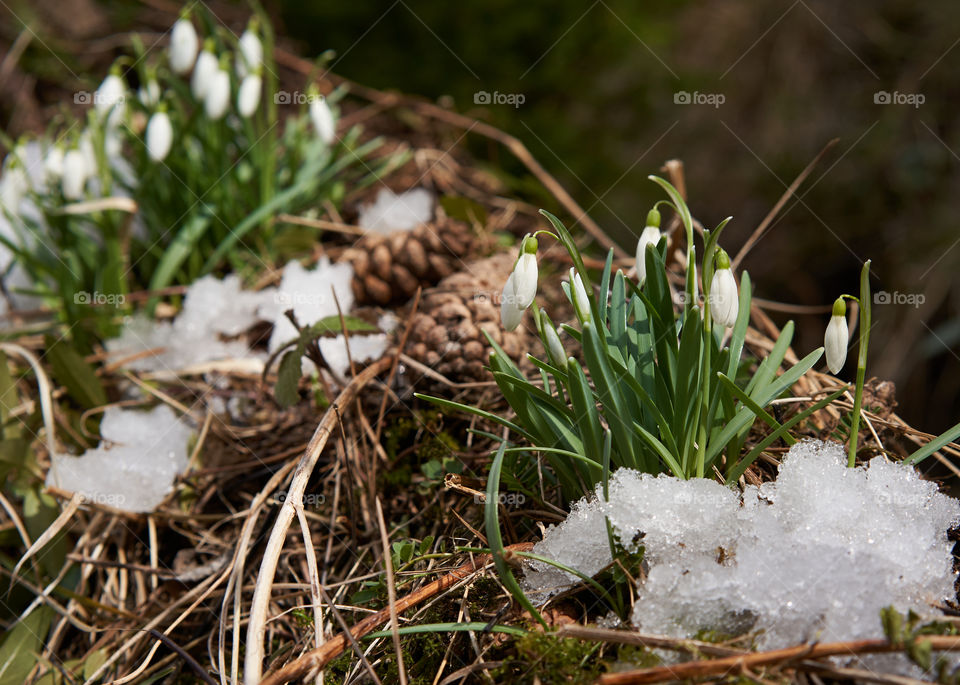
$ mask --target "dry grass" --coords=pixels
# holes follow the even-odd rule
[[[513,638],[491,631],[400,636],[397,629],[426,623],[473,622],[530,627],[493,575],[487,556],[458,552],[456,547],[485,547],[480,494],[491,442],[475,431],[493,428],[442,415],[411,402],[410,388],[427,379],[459,397],[466,394],[492,411],[508,411],[489,384],[467,384],[408,365],[401,334],[386,357],[356,372],[323,412],[310,400],[283,411],[272,401],[271,388],[241,365],[199,369],[193,374],[140,375],[122,371],[102,354],[92,358],[112,398],[132,384],[193,419],[200,430],[190,464],[166,502],[150,515],[133,515],[53,491],[65,513],[49,527],[68,548],[60,573],[46,577],[35,563],[44,556],[25,528],[20,503],[3,498],[6,556],[21,561],[14,598],[33,595],[30,612],[49,606],[55,616],[34,675],[74,659],[90,667],[71,682],[141,682],[168,671],[214,683],[280,683],[300,681],[453,683],[473,680],[516,682],[509,667],[522,659]],[[609,241],[517,140],[484,124],[424,102],[350,85],[354,94],[367,101],[348,112],[351,122],[365,122],[372,133],[394,129],[391,144],[415,146],[414,159],[387,182],[396,189],[426,184],[440,193],[470,197],[488,210],[487,234],[503,230],[522,235],[535,221],[535,207],[513,197],[457,148],[444,146],[468,132],[505,145],[601,245]],[[759,669],[781,668],[780,675],[820,669],[825,677],[859,677],[814,661],[830,649],[743,656],[741,650],[652,637],[642,645],[686,649],[720,658],[686,665],[684,671],[606,677],[603,682],[643,682],[737,672],[760,681]],[[18,381],[19,404],[10,411],[27,425],[42,412],[45,428],[32,444],[43,472],[59,431],[74,431],[63,389],[45,382],[42,339],[25,333],[8,352],[36,368]],[[906,425],[894,412],[889,392],[874,380],[863,414],[862,458],[881,453],[897,458],[931,437]],[[551,603],[546,613],[553,625],[563,626],[554,639],[574,638],[598,643],[583,657],[595,665],[616,659],[623,635],[584,632],[582,625],[598,618],[589,595],[574,591]],[[549,490],[541,503],[503,513],[506,543],[523,550],[563,514]],[[776,406],[784,417],[839,386],[836,378],[811,371],[792,389],[795,397]],[[765,310],[779,306],[755,302],[747,347],[758,356],[769,350],[779,331]],[[853,404],[849,398],[818,413],[802,431],[817,438],[831,436]],[[317,249],[336,256],[354,226],[329,207],[320,220],[336,234]],[[246,405],[243,424],[231,425],[207,409],[210,398],[240,398]],[[752,483],[770,478],[782,448],[772,447],[743,478]],[[464,471],[441,479],[422,467],[443,457],[457,460]],[[527,673],[561,663],[544,650],[537,661],[521,665]],[[391,563],[391,547],[408,540],[417,546],[412,562],[401,554]],[[415,130],[397,124],[395,111],[416,112],[421,124]],[[956,475],[950,459],[960,455],[952,445],[936,457]],[[682,164],[665,167],[677,187],[682,187]],[[309,68],[289,54],[280,62],[293,70]],[[673,278],[682,283],[682,259],[673,261]],[[64,593],[57,584],[69,576],[76,592]],[[396,390],[400,364],[406,390]],[[384,627],[387,636],[364,639]]]

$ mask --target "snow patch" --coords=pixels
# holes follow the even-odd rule
[[[292,309],[299,324],[305,327],[324,318],[337,315],[337,300],[344,314],[352,309],[354,301],[351,285],[353,270],[350,264],[333,264],[325,257],[310,271],[294,260],[284,267],[279,286],[256,291],[243,290],[239,276],[231,275],[221,280],[211,276],[201,278],[188,288],[182,310],[173,322],[158,322],[143,316],[131,317],[125,324],[120,336],[105,343],[108,351],[116,358],[143,356],[126,362],[125,366],[138,371],[177,371],[209,362],[231,359],[256,358],[265,361],[266,357],[251,350],[241,335],[257,322],[266,321],[274,325],[268,348],[272,353],[297,336],[296,330],[284,313]],[[379,358],[386,349],[388,341],[384,334],[350,336],[350,349],[355,363]],[[320,340],[321,350],[334,373],[341,379],[346,376],[349,366],[344,338],[340,336]],[[315,369],[311,361],[303,360],[304,372]]]
[[[126,410],[115,407],[106,408],[101,425],[102,441],[98,447],[88,450],[80,457],[63,454],[53,454],[46,481],[47,485],[83,494],[88,500],[133,512],[149,512],[155,509],[169,493],[177,475],[186,469],[188,461],[187,447],[192,430],[165,405],[160,405],[149,411]]]
[[[429,222],[433,215],[433,198],[430,192],[422,188],[417,188],[397,194],[393,193],[390,189],[385,188],[380,190],[374,203],[361,207],[359,214],[359,226],[367,231],[386,234],[395,231],[410,230],[421,224]]]
[[[953,596],[952,547],[946,531],[960,519],[960,502],[938,492],[936,484],[922,480],[915,469],[876,458],[865,466],[847,469],[844,448],[835,442],[805,441],[794,446],[785,458],[776,481],[746,488],[742,495],[714,481],[699,479],[684,481],[665,475],[653,476],[622,468],[611,477],[608,502],[603,502],[599,485],[596,497],[579,501],[565,522],[550,529],[534,551],[592,576],[612,561],[604,521],[608,517],[622,545],[633,552],[642,544],[649,577],[638,586],[638,598],[632,617],[633,625],[644,632],[689,638],[702,629],[733,633],[757,631],[759,648],[780,648],[806,640],[832,641],[883,637],[878,612],[888,605],[929,615],[932,604]],[[539,601],[571,584],[572,576],[544,564],[534,564],[525,577],[526,589]]]

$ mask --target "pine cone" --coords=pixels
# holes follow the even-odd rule
[[[504,331],[500,321],[499,295],[516,258],[516,251],[471,263],[465,269],[442,280],[435,289],[425,293],[412,323],[407,352],[410,356],[456,383],[491,381],[492,377],[486,367],[491,349],[483,332],[487,332],[522,369],[529,366],[524,355],[534,340],[533,335],[522,325],[513,332]]]
[[[448,218],[441,218],[436,221],[421,225],[409,231],[398,231],[388,235],[370,234],[360,239],[357,244],[344,252],[343,259],[351,263],[355,272],[353,287],[358,304],[386,304],[408,301],[420,286],[427,288],[457,271],[475,242],[468,224]]]

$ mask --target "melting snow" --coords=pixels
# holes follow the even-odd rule
[[[759,631],[758,647],[777,648],[808,640],[825,641],[883,637],[878,613],[885,605],[930,615],[931,605],[954,595],[951,548],[946,531],[960,519],[960,502],[938,492],[936,484],[921,480],[916,470],[875,457],[867,466],[847,469],[845,452],[838,443],[807,441],[795,445],[785,458],[776,481],[746,488],[743,494],[706,479],[683,481],[665,475],[653,476],[622,468],[612,476],[606,504],[596,497],[579,501],[565,522],[550,529],[534,551],[592,576],[611,561],[604,520],[608,516],[622,545],[634,551],[642,543],[649,574],[640,587],[631,622],[642,631],[687,638],[704,629],[732,633]],[[572,576],[538,563],[525,576],[531,595],[542,600],[571,582]]]
[[[359,224],[365,231],[384,233],[401,230],[410,230],[419,225],[430,221],[433,215],[433,198],[428,190],[417,188],[397,194],[385,188],[380,190],[374,203],[361,207],[359,215]]]
[[[107,407],[101,425],[102,443],[79,457],[61,454],[53,455],[46,481],[48,485],[83,494],[89,500],[133,512],[149,512],[156,508],[168,494],[176,476],[186,468],[188,457],[187,447],[192,430],[165,405],[160,405],[149,411],[126,410],[114,407]]]
[[[208,362],[229,359],[257,358],[262,362],[266,358],[250,350],[242,334],[259,321],[267,321],[275,326],[268,346],[271,352],[296,337],[296,330],[284,314],[292,309],[300,325],[305,326],[338,313],[334,293],[344,314],[352,310],[354,299],[351,287],[353,271],[349,264],[334,264],[322,257],[314,269],[308,270],[294,260],[285,266],[279,287],[254,292],[242,289],[239,277],[232,275],[220,280],[211,276],[201,278],[188,288],[182,310],[173,322],[159,322],[138,315],[127,321],[119,337],[105,343],[114,358],[131,357],[152,350],[157,352],[126,362],[126,367],[141,371],[163,371],[180,370]],[[351,353],[356,363],[380,357],[387,348],[387,336],[380,334],[351,336]],[[343,336],[321,339],[321,350],[335,374],[342,379],[349,369]],[[303,365],[307,372],[315,367],[306,359]]]

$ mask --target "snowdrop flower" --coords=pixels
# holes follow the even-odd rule
[[[198,36],[188,16],[182,16],[174,25],[171,31],[169,50],[169,58],[171,69],[178,74],[186,74],[191,68],[195,60],[199,44]]]
[[[62,176],[64,163],[64,151],[62,147],[57,144],[48,149],[47,153],[44,159],[44,172],[46,180],[50,183],[58,182]]]
[[[536,260],[537,240],[529,235],[524,238],[521,247],[521,253],[504,287],[501,297],[501,317],[504,327],[508,330],[514,330],[521,320],[523,312],[531,305],[535,297],[537,289],[538,269]]]
[[[146,145],[149,157],[154,161],[159,162],[163,161],[169,152],[172,144],[173,131],[170,119],[165,109],[161,107],[151,117],[146,128]]]
[[[124,104],[126,87],[118,68],[115,64],[110,73],[101,84],[94,96],[94,106],[98,115],[106,118],[108,127],[114,128],[119,125],[124,115]]]
[[[159,84],[152,74],[146,82],[138,90],[138,96],[141,102],[145,107],[150,108],[155,107],[159,102],[161,93]]]
[[[18,158],[14,155],[9,155],[3,164],[4,168],[0,184],[0,211],[5,211],[16,214],[24,194],[29,186],[28,178],[24,169]]]
[[[652,208],[648,214],[646,226],[641,234],[637,245],[635,259],[635,270],[638,283],[643,284],[645,280],[646,272],[645,254],[647,245],[657,246],[662,236],[660,229],[660,214],[656,208]]]
[[[545,319],[543,329],[549,355],[554,364],[561,369],[565,367],[567,356],[564,348],[560,340],[558,332],[550,322]]]
[[[845,316],[846,310],[844,299],[840,296],[833,305],[832,316],[825,332],[824,343],[827,365],[832,374],[836,374],[840,372],[846,360],[849,335],[848,327]]]
[[[736,281],[731,271],[729,255],[721,248],[717,253],[716,262],[716,270],[712,278],[708,300],[713,320],[716,324],[728,328],[733,327],[736,322],[738,314],[739,300]]]
[[[204,106],[206,114],[211,120],[218,120],[224,116],[230,104],[230,75],[226,68],[221,64],[214,73],[211,78],[208,90],[204,98]]]
[[[334,116],[324,97],[316,94],[312,95],[309,108],[309,116],[319,138],[328,145],[332,144],[335,139],[336,124]]]
[[[524,309],[517,307],[515,300],[514,291],[515,273],[512,271],[505,284],[501,297],[501,319],[503,327],[508,331],[512,331],[518,327],[522,319]]]
[[[122,139],[117,129],[107,129],[104,133],[104,140],[105,152],[108,158],[112,161],[119,157],[120,157],[122,149]]]
[[[84,183],[86,178],[96,176],[98,172],[98,162],[89,131],[84,131],[81,135],[78,144],[78,150],[84,163]],[[65,164],[65,172],[66,170],[66,162]]]
[[[237,102],[237,108],[240,115],[247,118],[253,115],[260,103],[262,86],[262,80],[259,73],[250,73],[244,77],[239,87]]]
[[[82,199],[88,174],[88,163],[81,149],[71,149],[65,153],[63,161],[63,173],[61,181],[61,186],[64,197],[69,200],[78,200]]]
[[[219,61],[214,53],[215,45],[213,39],[209,39],[205,42],[203,52],[202,50],[197,58],[191,80],[191,91],[194,97],[199,101],[203,101],[208,93],[215,74],[219,67]]]
[[[580,275],[572,267],[570,270],[570,282],[574,300],[575,306],[582,321],[588,321],[591,317],[591,310],[590,301]]]
[[[236,62],[237,75],[242,78],[259,70],[263,61],[263,46],[257,34],[258,22],[253,19],[238,41],[238,52]]]
[[[514,267],[513,273],[514,277],[513,286],[516,305],[521,309],[527,309],[533,302],[537,291],[538,269],[536,254],[538,244],[535,238],[528,236],[522,241],[521,254]]]

